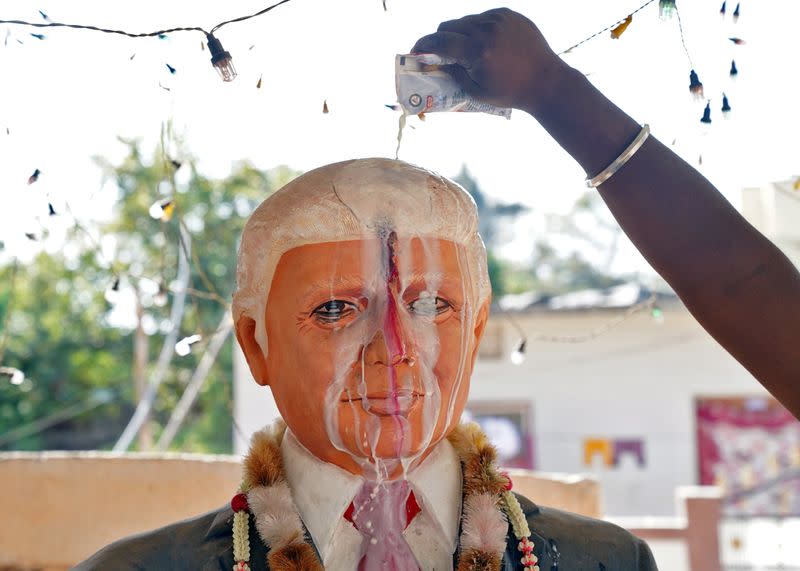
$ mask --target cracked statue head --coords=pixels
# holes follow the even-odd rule
[[[360,159],[324,166],[302,175],[262,202],[245,226],[240,248],[233,308],[237,337],[256,381],[271,388],[280,413],[297,440],[315,456],[357,474],[391,476],[421,460],[457,424],[465,406],[473,364],[488,313],[490,293],[485,250],[479,234],[476,207],[468,193],[448,179],[398,160]]]

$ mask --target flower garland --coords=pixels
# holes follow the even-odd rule
[[[250,450],[244,460],[244,476],[239,492],[232,498],[234,571],[250,571],[249,519],[251,514],[261,539],[269,548],[267,562],[271,571],[322,571],[323,567],[310,544],[306,541],[304,529],[285,476],[280,445],[287,426],[279,420],[271,429],[265,429],[253,435]],[[530,538],[530,530],[519,502],[511,491],[512,483],[507,473],[499,471],[495,465],[496,451],[476,423],[457,426],[448,438],[456,451],[462,464],[464,504],[462,510],[462,529],[457,571],[499,571],[506,546],[506,537],[509,521],[518,544],[524,571],[540,571]]]

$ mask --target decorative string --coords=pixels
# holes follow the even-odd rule
[[[691,69],[695,69],[692,60],[692,59],[686,45],[680,12],[678,8],[676,2],[675,7],[675,11],[679,27],[680,36],[682,44],[688,60]]]
[[[291,0],[282,0],[278,2],[250,15],[242,16],[229,20],[221,22],[213,27],[210,32],[200,27],[179,27],[160,30],[152,32],[138,33],[134,33],[123,30],[102,28],[97,26],[56,22],[31,22],[20,20],[0,20],[0,24],[26,25],[39,28],[56,27],[64,27],[74,29],[82,29],[102,32],[104,33],[121,35],[133,38],[156,37],[175,32],[190,31],[198,31],[208,36],[212,35],[215,31],[228,24],[247,20],[264,14],[283,4]]]
[[[89,25],[74,24],[55,22],[38,23],[19,20],[0,20],[0,24],[6,24],[23,25],[42,28],[47,27],[64,27],[74,29],[83,29],[101,32],[111,34],[116,34],[134,38],[150,37],[154,37],[180,31],[199,31],[209,35],[205,30],[199,27],[181,27],[161,30],[153,32],[143,33],[131,33],[123,30],[107,29]]]
[[[654,2],[656,0],[649,0],[632,12],[628,13],[624,18],[618,20],[612,24],[573,45],[565,50],[561,51],[556,55],[563,55],[570,52],[574,49],[602,34],[621,24],[627,20],[627,18],[632,16]]]
[[[656,295],[654,292],[649,298],[630,307],[622,314],[606,322],[586,333],[581,335],[558,336],[540,333],[533,334],[532,336],[526,336],[526,340],[530,340],[542,342],[561,343],[583,343],[595,339],[629,319],[635,315],[645,310],[652,309],[656,304]]]
[[[282,0],[260,11],[253,14],[232,19],[218,24],[212,28],[211,33],[213,34],[215,31],[223,26],[228,24],[242,21],[256,17],[266,13],[279,6],[290,1],[291,0]]]

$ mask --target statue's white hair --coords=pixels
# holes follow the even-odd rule
[[[352,240],[375,236],[378,228],[391,228],[400,238],[416,236],[449,240],[465,248],[468,276],[474,284],[476,306],[489,298],[490,291],[485,248],[478,232],[478,217],[474,200],[464,189],[449,179],[405,162],[380,158],[347,161],[324,166],[303,174],[264,200],[252,214],[243,231],[237,262],[237,288],[233,296],[233,317],[235,322],[247,315],[256,322],[255,336],[263,352],[267,355],[267,336],[264,322],[266,305],[274,273],[280,257],[291,249],[308,244]]]

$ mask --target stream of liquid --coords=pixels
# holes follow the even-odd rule
[[[395,160],[399,159],[399,153],[402,140],[403,131],[406,125],[407,114],[404,109],[399,119],[399,122],[397,138],[397,143],[395,155]]]

